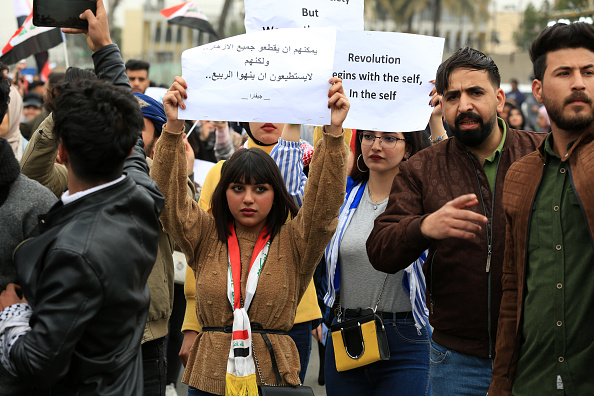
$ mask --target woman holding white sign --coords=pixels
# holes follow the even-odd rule
[[[299,357],[293,341],[285,334],[293,325],[297,305],[310,281],[316,265],[335,229],[338,212],[344,193],[347,148],[344,142],[342,124],[350,107],[339,78],[331,78],[328,103],[331,108],[331,125],[325,127],[326,133],[312,160],[314,164],[306,187],[303,206],[293,221],[284,224],[289,214],[296,214],[296,207],[285,187],[279,170],[270,156],[260,149],[245,149],[237,151],[226,163],[212,200],[212,217],[186,197],[180,181],[186,173],[185,150],[182,137],[183,121],[177,119],[179,107],[185,107],[186,87],[184,79],[177,79],[163,99],[168,121],[156,148],[152,176],[165,196],[166,204],[161,219],[163,225],[183,251],[196,275],[196,310],[202,329],[191,349],[183,381],[194,388],[190,394],[202,395],[244,394],[258,396],[257,384],[299,385]]]
[[[326,344],[325,376],[327,395],[430,395],[429,372],[429,342],[431,334],[425,302],[425,287],[422,265],[426,258],[425,254],[405,270],[392,275],[375,270],[369,262],[365,246],[367,238],[373,227],[375,218],[386,209],[392,181],[399,170],[399,164],[423,148],[423,131],[406,133],[357,130],[354,153],[355,163],[347,180],[346,193],[336,232],[325,252],[327,292],[323,300],[328,307],[337,307],[334,311],[338,317],[334,319]],[[430,104],[435,107],[430,124],[432,130],[430,141],[437,143],[447,137],[441,119],[440,96],[434,95]],[[369,333],[369,325],[376,328],[376,334]]]

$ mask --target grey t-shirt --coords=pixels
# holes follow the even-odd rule
[[[340,269],[340,299],[342,308],[354,309],[359,308],[373,308],[378,299],[386,274],[375,270],[370,263],[366,251],[366,241],[373,227],[374,221],[386,208],[388,199],[377,204],[372,202],[369,195],[368,187],[366,186],[363,196],[342,238],[339,251]],[[403,269],[395,274],[388,275],[378,308],[379,311],[392,312],[404,312],[411,311],[410,299],[402,285]]]

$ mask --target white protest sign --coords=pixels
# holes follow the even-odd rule
[[[182,75],[188,85],[185,111],[180,109],[180,119],[221,121],[274,122],[329,125],[330,121],[330,111],[327,106],[329,88],[335,49],[336,30],[327,28],[315,29],[284,29],[256,32],[233,37],[184,51],[182,55]]]
[[[407,132],[425,129],[430,117],[432,109],[428,104],[430,99],[429,94],[434,86],[429,81],[435,79],[437,68],[442,62],[444,38],[389,32],[340,31],[337,36],[335,63],[333,76],[342,77],[345,92],[351,104],[350,111],[343,125],[347,128],[386,131]]]
[[[163,98],[167,91],[167,89],[166,88],[156,87],[149,87],[145,90],[144,94],[154,99],[160,103],[162,103]]]
[[[246,32],[251,32],[283,28],[334,27],[338,29],[353,30],[364,30],[364,0],[245,0],[245,24]]]

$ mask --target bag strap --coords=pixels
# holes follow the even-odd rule
[[[269,339],[265,333],[262,333],[262,337],[265,342],[270,354],[273,369],[277,382],[278,386],[282,384],[282,380],[277,364],[274,351],[272,344]],[[263,382],[262,377],[261,380]]]

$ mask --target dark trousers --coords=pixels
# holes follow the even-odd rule
[[[166,379],[166,375],[167,365],[165,355],[165,337],[143,343],[142,346],[143,367],[144,387],[144,396],[164,396],[167,382]]]
[[[311,351],[311,340],[312,336],[311,334],[313,321],[299,323],[294,325],[288,334],[293,340],[297,348],[299,355],[301,368],[299,376],[302,384],[304,382]]]
[[[166,338],[167,340],[166,346],[167,368],[167,384],[177,383],[181,367],[181,361],[179,354],[183,340],[183,334],[181,330],[184,318],[186,306],[186,302],[184,292],[184,285],[175,283],[174,286],[174,300],[172,312],[169,321],[169,332]]]

